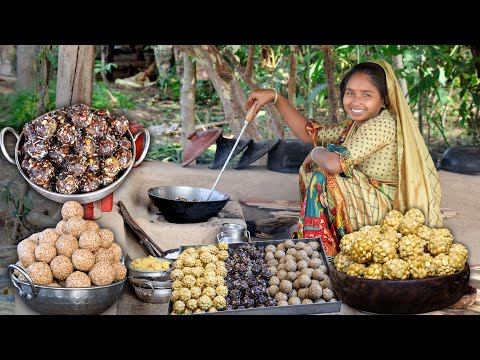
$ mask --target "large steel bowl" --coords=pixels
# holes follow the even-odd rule
[[[120,177],[111,184],[98,190],[86,193],[70,194],[63,194],[56,192],[50,191],[34,183],[25,172],[22,168],[20,159],[21,155],[20,149],[21,149],[25,140],[23,132],[19,135],[17,133],[13,128],[7,127],[0,132],[0,146],[3,154],[9,162],[16,165],[20,173],[30,186],[40,194],[49,199],[60,203],[64,203],[68,201],[76,201],[82,204],[94,202],[103,198],[117,189],[125,179],[133,167],[138,166],[143,160],[148,150],[150,139],[150,135],[147,129],[141,129],[134,137],[128,129],[124,136],[128,138],[132,144],[132,151],[135,157],[136,152],[135,142],[139,136],[143,133],[145,134],[144,147],[143,151],[139,159],[131,164],[128,168],[124,170]],[[14,159],[9,155],[5,147],[4,138],[7,132],[12,132],[17,139]]]
[[[86,288],[63,288],[34,285],[31,279],[25,271],[17,265],[11,264],[7,268],[11,280],[18,295],[30,309],[41,314],[50,315],[98,315],[106,311],[117,301],[121,294],[125,282],[127,278],[109,285],[101,286],[93,286]],[[14,274],[14,270],[19,271],[27,280],[26,282],[18,279]]]
[[[467,292],[470,272],[469,266],[467,263],[462,271],[447,276],[435,277],[423,279],[391,280],[381,280],[369,279],[352,276],[339,272],[334,266],[330,267],[329,273],[333,289],[341,301],[350,306],[359,310],[373,313],[400,314],[412,314],[429,312],[446,308],[454,304]]]
[[[153,203],[162,214],[168,222],[177,223],[194,223],[203,222],[216,215],[226,204],[229,200],[229,196],[225,193],[214,190],[209,200],[207,200],[211,190],[210,189],[185,186],[161,186],[148,189],[148,194]]]

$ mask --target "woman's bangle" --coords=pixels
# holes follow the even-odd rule
[[[314,148],[310,153],[310,157],[312,162],[316,164],[318,167],[318,165],[314,159],[314,154],[316,150],[320,149],[324,149],[326,148],[322,146],[318,146]]]
[[[273,88],[274,93],[275,91],[275,96],[273,101],[273,105],[275,105],[278,99],[278,94],[277,90]]]

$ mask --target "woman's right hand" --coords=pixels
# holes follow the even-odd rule
[[[257,102],[255,110],[255,114],[266,104],[271,101],[275,100],[275,91],[271,89],[257,89],[252,92],[248,98],[246,102],[246,110],[247,110],[251,107],[255,100]]]

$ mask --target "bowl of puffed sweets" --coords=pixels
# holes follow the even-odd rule
[[[94,315],[104,313],[119,299],[126,279],[127,269],[124,264],[123,250],[115,241],[114,234],[110,229],[102,229],[94,220],[83,220],[84,210],[81,204],[75,201],[66,201],[61,208],[62,218],[54,228],[47,228],[20,241],[17,247],[18,262],[7,267],[8,272],[17,294],[30,309],[41,314],[61,315]]]

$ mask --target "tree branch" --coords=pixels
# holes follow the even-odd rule
[[[249,45],[248,49],[247,66],[246,64],[245,74],[244,76],[250,80],[254,79],[253,78],[254,63],[255,45]]]
[[[334,69],[334,60],[332,54],[332,46],[328,45],[322,45],[322,50],[324,57],[323,61],[327,80],[328,98],[330,105],[332,113],[331,119],[332,123],[338,123],[338,102],[336,88],[335,84]]]
[[[254,80],[246,77],[246,72],[242,65],[238,61],[229,49],[224,49],[224,53],[232,65],[235,69],[240,75],[247,85],[252,91],[260,88],[259,87]],[[276,108],[271,102],[265,105],[268,114],[271,119],[275,134],[276,138],[284,138],[284,133],[282,123],[282,119],[280,114]]]

